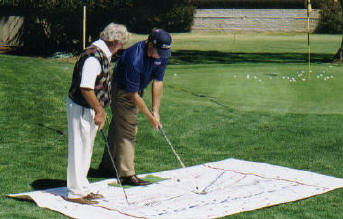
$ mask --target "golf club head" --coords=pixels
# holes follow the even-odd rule
[[[194,193],[200,195],[205,195],[208,193],[204,190],[200,191],[196,190],[197,191],[191,191]]]

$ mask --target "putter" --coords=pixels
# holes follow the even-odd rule
[[[200,194],[203,195],[207,194],[207,191],[206,190],[211,186],[214,184],[215,184],[215,182],[225,173],[224,171],[218,175],[210,184],[205,187],[199,192],[195,192],[196,194]]]
[[[180,157],[177,153],[173,146],[167,137],[163,129],[161,128],[163,127],[159,127],[159,130],[161,134],[165,139],[173,152],[175,156],[179,162],[182,167],[182,168],[186,168],[186,167],[182,161]],[[196,191],[192,191],[193,193],[198,194],[203,194],[199,192],[198,191],[198,187],[199,186],[195,185]],[[178,180],[179,182],[179,179]]]
[[[159,127],[159,130],[162,135],[165,139],[169,145],[174,154],[179,162],[181,164],[182,168],[186,168],[186,167],[182,161],[180,157],[177,153],[169,140],[166,135],[163,129],[161,128],[163,127]]]
[[[108,140],[105,135],[103,131],[104,130],[100,130],[100,132],[105,142],[107,150],[116,173],[117,180],[119,184],[123,191],[127,204],[130,205],[126,192],[120,180],[116,166],[114,160],[110,151],[110,147],[108,141]]]
[[[176,151],[167,137],[162,127],[159,127],[159,130],[160,132],[167,142],[172,150],[174,154],[183,168],[187,168],[186,167],[182,161],[180,157],[177,153]],[[196,191],[191,191],[194,192],[196,194],[203,195],[207,194],[207,189],[215,183],[225,172],[223,172],[219,174],[210,184],[205,187],[199,192],[198,190],[198,186],[196,186]]]

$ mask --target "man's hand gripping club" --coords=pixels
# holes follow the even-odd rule
[[[146,105],[143,99],[139,96],[138,92],[133,92],[129,93],[130,97],[135,104],[139,110],[141,112],[146,116],[153,127],[154,128],[157,130],[162,126],[159,120],[159,116],[158,112],[152,113],[150,111]]]
[[[99,130],[102,130],[104,127],[106,119],[106,114],[104,109],[100,104],[95,95],[94,90],[87,88],[80,88],[82,94],[85,99],[91,107],[95,112],[94,123],[99,126],[98,127]]]

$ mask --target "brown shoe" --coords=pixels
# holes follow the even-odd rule
[[[90,193],[86,196],[82,198],[89,200],[100,199],[104,198],[104,196],[100,194]]]
[[[143,180],[139,178],[135,175],[128,177],[120,177],[121,184],[124,185],[139,186],[143,186],[151,184],[150,182]]]
[[[100,202],[96,201],[87,199],[85,197],[79,198],[70,198],[62,197],[67,201],[68,201],[81,204],[89,204],[89,205],[93,204],[97,204]]]

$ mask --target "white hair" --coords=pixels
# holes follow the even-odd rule
[[[105,41],[118,41],[123,44],[125,44],[129,41],[130,37],[130,33],[128,32],[126,27],[124,25],[116,24],[112,22],[104,28],[104,29],[100,34],[100,38]]]

